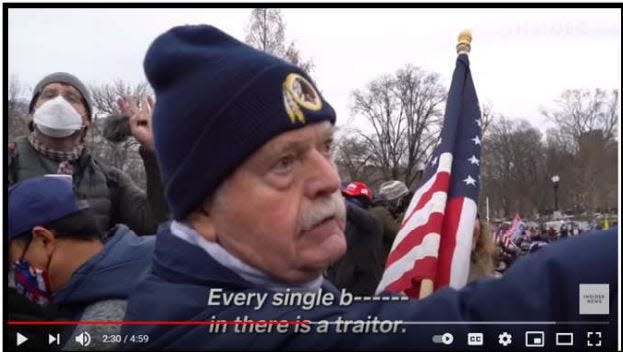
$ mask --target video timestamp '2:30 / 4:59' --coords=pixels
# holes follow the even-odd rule
[[[109,334],[111,335],[103,334],[102,337],[102,342],[106,344],[108,343],[113,344],[144,344],[149,342],[149,335],[145,334],[141,335],[131,335]]]

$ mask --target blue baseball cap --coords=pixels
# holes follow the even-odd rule
[[[12,239],[29,230],[36,226],[44,226],[50,223],[89,208],[88,203],[84,201],[77,200],[74,192],[72,183],[65,179],[55,177],[43,176],[23,180],[9,188],[8,195],[8,211],[9,239]]]

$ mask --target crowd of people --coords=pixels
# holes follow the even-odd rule
[[[601,230],[602,226],[596,221],[587,224],[587,226],[582,226],[579,222],[571,220],[560,220],[556,221],[544,221],[539,223],[532,221],[519,221],[515,230],[510,229],[513,223],[507,222],[499,224],[492,236],[495,243],[495,252],[494,256],[495,266],[495,271],[494,275],[499,276],[510,267],[513,262],[520,257],[538,250],[551,243],[556,241],[578,236],[596,230]],[[616,226],[616,221],[612,226]]]
[[[225,294],[267,294],[296,290],[306,292],[323,290],[340,296],[340,288],[357,295],[373,295],[383,272],[385,262],[413,193],[398,179],[384,182],[376,193],[361,180],[342,185],[330,152],[336,114],[309,76],[298,67],[245,45],[213,26],[177,26],[158,37],[148,49],[143,66],[156,96],[156,104],[146,98],[140,106],[132,98],[121,98],[119,107],[127,114],[133,136],[141,143],[140,151],[147,175],[147,192],[141,191],[123,172],[91,157],[83,141],[93,114],[89,91],[76,76],[66,73],[52,73],[37,84],[30,105],[32,121],[30,134],[9,146],[8,236],[9,250],[9,320],[100,320],[183,321],[239,318],[293,320],[379,319],[428,321],[517,320],[582,320],[574,310],[577,295],[572,294],[578,282],[601,282],[616,287],[616,230],[561,242],[539,256],[528,256],[501,280],[494,279],[495,238],[479,217],[474,230],[470,284],[464,290],[444,289],[423,300],[371,300],[346,306],[324,305],[311,310],[283,306],[205,305],[213,288]],[[208,335],[203,325],[106,325],[68,326],[65,349],[80,349],[75,337],[88,330],[94,337],[119,333],[150,336],[149,345],[124,345],[122,349],[316,349],[403,348],[432,349],[431,328],[406,326],[403,334],[295,333],[237,334],[230,330]],[[110,349],[101,338],[94,338],[91,349]],[[562,305],[557,310],[548,305],[554,299]]]

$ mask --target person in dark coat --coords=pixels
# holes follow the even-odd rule
[[[383,243],[382,268],[383,268],[392,246],[395,238],[399,231],[404,217],[404,213],[412,196],[403,181],[391,180],[381,184],[379,192],[381,197],[385,200],[385,204],[380,204],[373,207],[369,210],[382,222],[383,234]]]
[[[330,154],[335,112],[306,73],[298,67],[249,46],[209,25],[178,26],[159,36],[148,48],[144,64],[146,74],[157,95],[153,119],[155,143],[168,201],[174,220],[158,231],[151,272],[141,280],[129,300],[125,320],[189,321],[181,325],[124,324],[121,335],[150,335],[148,344],[125,344],[124,349],[171,350],[433,350],[442,347],[431,337],[451,331],[457,343],[473,330],[468,321],[591,321],[597,317],[578,314],[579,283],[598,283],[609,285],[609,314],[598,318],[609,322],[608,333],[616,333],[617,262],[616,233],[612,231],[556,243],[531,256],[522,257],[501,279],[480,279],[459,290],[444,288],[419,301],[388,293],[355,301],[324,278],[322,273],[346,252],[344,201],[340,194],[340,177]],[[477,329],[486,336],[484,350],[499,349],[496,339],[501,327],[486,323]],[[514,344],[525,331],[525,326],[504,325],[513,335]],[[538,327],[551,337],[557,326],[547,325]],[[458,324],[406,324],[406,322],[454,322]],[[586,328],[575,324],[567,328],[578,333]],[[602,341],[604,346],[614,347],[616,338]]]
[[[373,295],[381,279],[383,270],[382,254],[382,227],[380,222],[369,212],[354,205],[347,203],[347,222],[345,231],[347,246],[346,254],[329,268],[326,278],[339,289],[343,288],[353,294],[360,296],[368,296]]]
[[[132,133],[140,143],[139,153],[144,162],[147,184],[146,192],[140,189],[125,172],[93,157],[86,146],[85,139],[87,131],[92,122],[93,111],[90,91],[77,77],[65,72],[56,72],[45,77],[36,85],[29,107],[31,134],[18,138],[9,147],[8,174],[9,186],[29,178],[51,174],[63,175],[72,181],[77,191],[78,197],[89,202],[100,227],[106,231],[119,222],[127,224],[132,230],[141,235],[153,234],[160,223],[168,220],[168,210],[163,195],[158,166],[154,151],[151,123],[150,101],[146,98],[141,107],[137,106],[136,101],[130,98],[122,98],[120,107],[129,118]]]
[[[384,264],[382,249],[382,228],[380,223],[367,209],[371,206],[372,190],[363,181],[354,181],[344,186],[341,190],[346,202],[347,210],[347,222],[345,231],[347,244],[347,250],[345,255],[328,269],[326,278],[339,288],[343,288],[352,293],[360,296],[373,295],[382,275]]]

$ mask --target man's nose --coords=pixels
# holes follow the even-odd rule
[[[319,196],[326,196],[334,193],[340,188],[340,179],[337,168],[332,160],[322,153],[314,149],[310,154],[307,168],[309,177],[307,179],[305,190],[306,196],[313,199]]]

